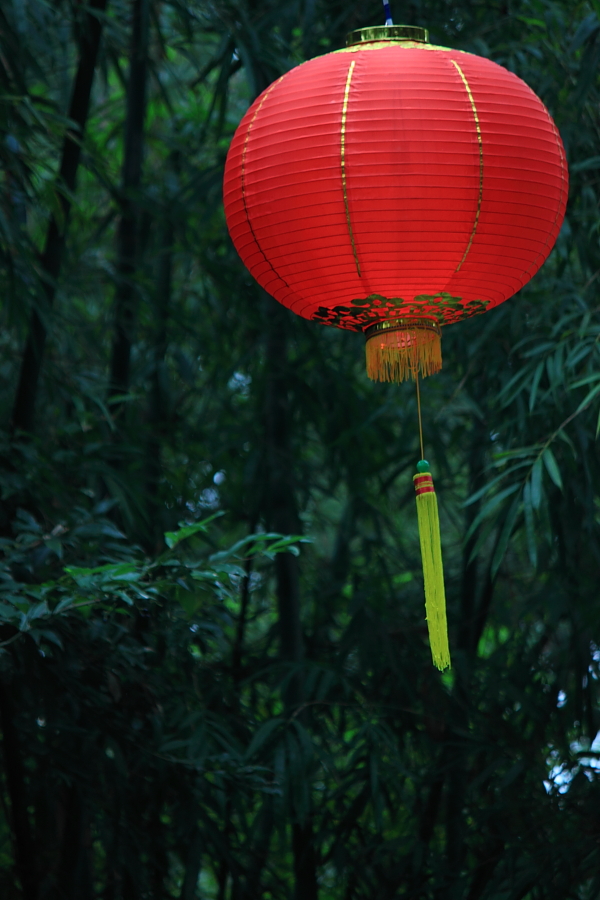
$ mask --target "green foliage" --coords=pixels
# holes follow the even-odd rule
[[[444,371],[423,385],[425,439],[440,502],[454,669],[441,675],[432,668],[426,638],[412,474],[419,455],[414,391],[366,381],[360,336],[293,318],[257,289],[237,259],[225,230],[220,187],[227,144],[250,100],[274,78],[305,58],[341,46],[346,30],[381,22],[380,6],[331,3],[111,4],[103,14],[101,47],[70,215],[65,219],[60,168],[85,17],[80,4],[31,2],[0,9],[1,146],[0,261],[2,280],[0,499],[0,894],[10,900],[194,900],[351,900],[440,897],[491,900],[590,900],[599,896],[598,819],[600,476],[597,442],[600,431],[598,177],[600,10],[592,1],[410,2],[396,18],[429,28],[434,41],[491,57],[526,79],[553,113],[567,150],[571,179],[567,219],[551,258],[525,289],[498,309],[444,330]],[[32,435],[11,429],[19,371],[33,310],[48,331]],[[145,101],[129,93],[133,8],[150,12]],[[52,215],[65,236],[53,307],[47,301],[48,272],[40,261]],[[126,283],[129,298],[121,338],[130,353],[129,376],[117,392],[109,379],[119,325],[115,304]],[[141,183],[131,188],[124,159],[131,132],[143,145]],[[123,268],[123,220],[134,234],[134,265]]]

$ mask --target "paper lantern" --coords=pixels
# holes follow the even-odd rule
[[[230,235],[241,258],[256,280],[283,305],[305,318],[366,334],[368,376],[383,381],[430,375],[441,368],[441,327],[494,308],[518,291],[533,277],[550,253],[563,221],[568,191],[568,174],[562,142],[549,113],[534,92],[518,77],[487,58],[430,44],[425,28],[384,26],[352,32],[346,48],[301,64],[268,87],[248,110],[235,134],[226,161],[223,201]],[[416,493],[430,504],[433,486],[420,493]]]

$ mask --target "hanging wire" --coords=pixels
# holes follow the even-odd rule
[[[419,428],[420,447],[421,455],[421,460],[425,460],[424,452],[424,448],[422,426],[421,404],[420,399],[420,395],[419,378],[418,371],[416,371],[415,376],[417,399],[418,422]]]
[[[383,0],[384,11],[386,16],[385,26],[390,26],[394,24],[392,19],[390,5],[388,0]]]

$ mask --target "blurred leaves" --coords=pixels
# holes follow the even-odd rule
[[[2,758],[0,821],[0,894],[28,900],[16,867],[13,805],[22,796],[21,827],[32,831],[31,871],[44,898],[284,900],[294,892],[293,834],[310,834],[320,900],[463,896],[473,900],[583,900],[599,894],[597,745],[600,627],[597,594],[600,560],[599,159],[599,10],[588,1],[520,0],[516,4],[408,3],[401,13],[407,23],[429,27],[433,42],[492,57],[525,79],[547,104],[566,145],[571,177],[567,219],[549,261],[517,296],[493,311],[444,332],[444,371],[422,387],[425,437],[439,492],[454,668],[440,678],[429,661],[411,476],[419,452],[413,389],[368,383],[359,337],[285,315],[279,374],[290,437],[284,460],[273,454],[266,409],[274,385],[265,342],[276,308],[245,273],[226,234],[221,204],[221,176],[228,143],[251,98],[303,58],[343,46],[345,31],[381,22],[381,9],[370,4],[152,3],[144,178],[135,199],[140,218],[135,315],[131,318],[132,376],[128,394],[109,399],[108,374],[116,288],[115,243],[122,201],[120,182],[131,20],[129,4],[110,4],[55,309],[47,321],[49,335],[34,436],[10,434],[9,417],[30,310],[41,306],[39,253],[49,216],[59,208],[56,178],[84,6],[33,1],[0,9],[1,123],[0,269],[3,283],[0,375],[0,698],[4,752],[13,734],[24,774]],[[282,572],[299,571],[302,653],[294,662],[281,657]],[[268,488],[274,465],[286,472],[297,507],[297,520],[273,533],[272,512],[282,500]]]

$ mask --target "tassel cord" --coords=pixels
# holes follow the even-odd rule
[[[425,459],[424,451],[424,447],[422,425],[422,420],[420,396],[419,376],[417,368],[415,375],[416,388],[417,400],[417,404],[418,420],[420,444],[421,460]]]

